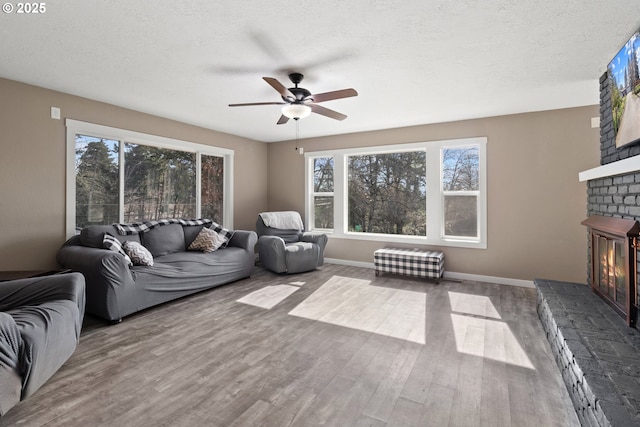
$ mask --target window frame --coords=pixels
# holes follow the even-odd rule
[[[480,240],[481,226],[480,217],[486,217],[486,208],[483,216],[481,201],[481,183],[482,177],[481,171],[485,169],[482,164],[480,148],[478,154],[479,158],[478,161],[479,163],[478,190],[444,190],[444,151],[447,149],[456,149],[479,146],[476,144],[459,144],[453,145],[443,144],[440,148],[440,166],[441,170],[440,177],[440,191],[441,195],[440,206],[441,220],[440,222],[441,228],[440,232],[441,238],[454,242],[459,241],[465,242],[471,240]],[[446,196],[476,196],[476,210],[478,214],[476,218],[477,224],[477,228],[479,236],[478,239],[472,239],[464,236],[446,235],[445,226],[445,210],[446,206],[445,201]]]
[[[223,189],[223,226],[233,230],[233,176],[234,150],[201,144],[139,132],[70,119],[65,119],[66,131],[66,233],[67,239],[76,234],[75,222],[76,206],[76,181],[75,164],[76,134],[119,141],[119,166],[124,165],[124,143],[138,144],[167,149],[196,153],[196,216],[199,217],[201,213],[201,155],[223,157]],[[123,222],[124,214],[124,167],[119,167],[119,222]]]
[[[305,219],[310,231],[326,232],[331,238],[398,243],[487,249],[487,174],[486,137],[467,138],[410,143],[319,151],[305,151]],[[371,233],[351,232],[347,230],[348,214],[348,155],[358,155],[393,153],[426,150],[427,219],[426,236],[411,236]],[[442,150],[446,148],[459,148],[466,146],[478,146],[479,176],[477,203],[478,238],[474,238],[444,235],[444,202]],[[314,229],[313,190],[313,160],[320,157],[334,157],[334,230]],[[429,191],[432,187],[437,191]]]
[[[323,228],[315,227],[315,197],[329,197],[333,198],[334,206],[334,222],[335,220],[335,158],[334,161],[334,178],[333,187],[334,191],[328,192],[329,191],[317,192],[315,190],[315,167],[314,160],[320,158],[333,158],[333,156],[315,156],[311,161],[311,186],[309,190],[310,192],[310,208],[312,213],[308,217],[307,222],[309,229],[313,229],[313,230],[327,233],[332,232],[332,229],[327,229]],[[335,228],[335,221],[334,226]]]

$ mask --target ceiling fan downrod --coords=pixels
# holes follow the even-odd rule
[[[304,75],[300,73],[294,72],[293,72],[288,75],[290,79],[295,86],[295,88],[297,88],[299,83],[304,79]]]

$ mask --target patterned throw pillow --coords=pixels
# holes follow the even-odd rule
[[[133,265],[131,258],[127,254],[123,248],[121,243],[117,238],[110,234],[105,232],[103,236],[103,248],[113,251],[120,254],[124,257],[126,262],[129,267]]]
[[[225,242],[224,243],[221,247],[222,248],[226,247],[228,243],[231,239],[234,233],[234,231],[233,230],[229,230],[214,222],[213,221],[210,228],[219,234],[220,234],[225,238]]]
[[[154,262],[153,257],[149,251],[143,246],[139,243],[132,241],[126,241],[123,245],[124,250],[131,259],[134,265],[153,266]]]
[[[199,233],[195,239],[191,244],[188,249],[191,250],[199,250],[206,253],[209,253],[214,251],[226,244],[227,240],[224,236],[211,229],[204,227]]]

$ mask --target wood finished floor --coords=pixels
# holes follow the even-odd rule
[[[535,290],[484,283],[441,281],[440,285],[392,275],[374,276],[373,270],[328,264],[314,273],[278,277],[259,268],[251,278],[176,301],[127,317],[121,324],[109,326],[87,317],[78,349],[62,369],[34,395],[17,405],[0,421],[0,425],[51,426],[376,426],[579,426],[535,311]]]

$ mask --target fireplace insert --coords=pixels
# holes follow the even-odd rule
[[[628,326],[635,326],[637,318],[638,306],[637,271],[637,254],[636,250],[640,227],[638,221],[620,218],[593,215],[581,223],[589,228],[591,249],[590,256],[590,284],[593,291],[602,298],[619,314],[624,318]]]

